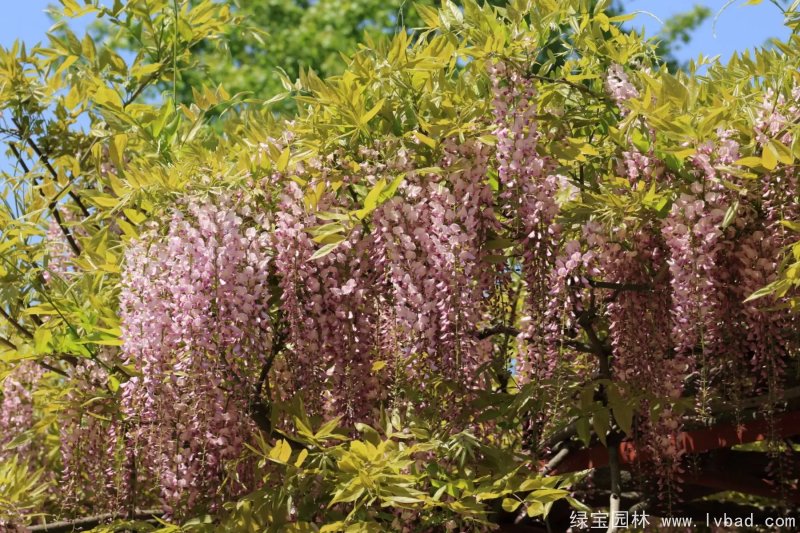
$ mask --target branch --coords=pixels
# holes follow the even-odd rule
[[[594,350],[589,346],[585,344],[578,341],[571,340],[567,340],[563,342],[563,344],[570,347],[579,352],[586,353],[594,353]]]
[[[269,379],[269,372],[277,355],[284,347],[286,333],[284,327],[278,327],[278,333],[273,341],[272,348],[261,370],[258,381],[253,392],[253,397],[249,407],[249,415],[258,428],[267,435],[273,437],[279,437],[287,441],[293,450],[308,449],[307,445],[282,431],[272,426],[271,392]],[[265,389],[268,397],[266,402],[263,394]]]
[[[152,521],[164,515],[163,511],[159,509],[153,509],[149,510],[137,510],[131,517],[123,513],[109,513],[63,521],[53,522],[49,524],[45,524],[30,526],[26,530],[32,533],[44,532],[51,533],[65,533],[90,529],[111,521],[122,519]]]
[[[6,312],[4,308],[0,304],[0,314],[13,326],[24,336],[29,339],[33,339],[33,334],[25,328],[17,321]]]
[[[32,138],[28,137],[27,142],[37,155],[48,170],[56,183],[57,183],[58,175],[56,171],[45,154],[40,150]],[[90,216],[90,213],[77,194],[71,189],[68,194],[74,200],[86,219]]]
[[[58,174],[46,155],[40,149],[30,135],[24,136],[27,143],[36,154],[52,176],[55,183],[58,183]],[[88,210],[83,203],[80,198],[72,189],[68,194],[76,203],[83,213],[84,217],[88,218],[90,214]],[[12,118],[13,122],[18,129],[21,137],[23,136],[22,126],[16,118]]]
[[[271,368],[278,353],[283,349],[285,341],[286,333],[283,327],[278,327],[277,335],[273,341],[270,353],[265,362],[261,370],[255,390],[255,401],[263,404],[262,392],[266,387],[267,395],[271,401],[271,390],[268,378]]]
[[[565,426],[551,435],[544,443],[543,446],[548,449],[553,448],[560,443],[568,440],[577,435],[577,418],[574,418]]]
[[[64,377],[69,377],[69,375],[64,371],[60,369],[49,364],[42,360],[36,360],[36,363],[41,366],[45,369],[63,376]],[[14,350],[18,350],[18,348],[13,342],[6,338],[0,335],[0,343],[5,345]]]
[[[598,281],[589,278],[589,283],[591,287],[598,288],[609,289],[621,291],[649,292],[655,290],[655,288],[652,284],[646,283],[621,283]]]
[[[559,464],[570,454],[571,450],[569,446],[565,446],[552,458],[541,468],[540,473],[544,475],[547,475],[558,467]]]
[[[610,476],[609,525],[606,533],[615,533],[617,529],[616,517],[619,512],[620,504],[621,483],[619,449],[618,437],[614,436],[607,436],[607,448]],[[610,359],[612,351],[606,342],[600,340],[593,327],[591,314],[581,313],[578,319],[578,323],[584,330],[592,348],[598,357],[600,369],[600,378],[611,379]],[[606,392],[601,388],[604,406],[608,404]]]
[[[503,334],[511,336],[516,336],[520,334],[520,330],[516,328],[510,326],[502,325],[493,326],[476,331],[474,334],[479,340],[483,340],[492,336],[499,334]]]
[[[606,533],[615,533],[617,529],[616,517],[620,509],[621,485],[621,471],[618,444],[615,439],[609,439],[608,453],[610,477],[609,519],[609,525]]]
[[[126,107],[135,101],[138,97],[154,80],[160,76],[165,67],[171,60],[169,56],[164,60],[159,68],[143,80],[135,91],[127,98],[123,102],[123,108]]]
[[[608,369],[608,358],[611,354],[611,348],[604,342],[600,339],[594,330],[590,316],[582,312],[578,319],[578,324],[583,328],[586,333],[592,352],[596,354],[600,360],[601,366],[601,375],[606,378],[610,377]]]
[[[45,369],[60,375],[64,377],[69,378],[69,374],[64,371],[41,360],[37,360],[36,362]]]
[[[17,349],[17,346],[8,339],[2,336],[0,336],[0,343],[4,344],[8,347],[15,350]]]
[[[79,256],[81,252],[80,248],[69,231],[64,224],[57,207],[55,200],[51,200],[48,205],[48,206],[61,230],[67,240],[75,255]],[[27,175],[30,173],[30,169],[24,161],[19,151],[13,143],[8,143],[15,157]],[[46,200],[47,200],[46,196],[40,188],[38,193]],[[36,177],[34,177],[34,184],[38,186],[38,181]]]

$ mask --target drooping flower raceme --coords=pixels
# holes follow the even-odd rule
[[[218,499],[221,491],[236,492],[248,478],[246,464],[231,485],[220,489],[229,462],[238,458],[252,427],[248,417],[248,397],[272,344],[272,329],[269,318],[269,271],[268,238],[241,195],[217,195],[207,199],[191,200],[175,209],[165,233],[153,228],[129,248],[121,298],[124,343],[123,354],[138,374],[123,385],[123,411],[128,420],[127,434],[117,435],[133,444],[134,460],[141,470],[158,480],[164,502],[188,510],[200,502]]]

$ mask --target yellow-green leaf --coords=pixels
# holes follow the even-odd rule
[[[776,150],[771,143],[766,143],[768,144],[764,146],[761,159],[762,165],[768,170],[773,170],[776,168],[778,161],[778,155]]]
[[[325,245],[318,249],[308,260],[315,260],[324,257],[330,253],[344,240],[344,236],[340,236],[341,238],[336,242],[332,242]]]
[[[382,98],[365,114],[361,117],[360,122],[362,126],[367,124],[382,108],[385,102],[385,98]]]
[[[299,468],[303,463],[307,457],[308,456],[308,452],[306,449],[302,449],[299,454],[294,464],[294,466]]]
[[[123,104],[122,100],[117,91],[105,85],[101,85],[96,88],[94,95],[94,101],[98,104],[103,106],[121,109]]]
[[[290,151],[288,147],[281,152],[276,163],[277,171],[281,172],[285,171],[288,165],[289,160],[290,156]]]
[[[290,457],[292,452],[291,447],[287,441],[281,438],[275,445],[272,449],[269,454],[269,458],[274,461],[283,464],[287,463]]]
[[[504,498],[502,502],[502,508],[507,512],[513,512],[523,503],[519,500],[511,498]]]

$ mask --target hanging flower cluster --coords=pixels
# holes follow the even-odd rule
[[[35,385],[43,373],[42,368],[31,361],[26,361],[17,365],[2,381],[0,400],[0,460],[4,460],[16,454],[36,462],[36,450],[31,449],[30,443],[25,443],[14,448],[8,447],[16,436],[31,429],[34,423],[34,404],[33,393]]]
[[[490,266],[481,263],[487,252],[481,247],[488,233],[494,226],[491,191],[483,181],[488,161],[488,149],[479,142],[458,145],[450,141],[445,147],[445,157],[442,163],[450,189],[437,176],[419,174],[409,178],[399,195],[382,206],[375,214],[376,263],[385,271],[386,302],[393,306],[394,326],[399,337],[399,349],[407,354],[407,375],[414,375],[422,386],[437,375],[461,381],[468,386],[474,386],[478,368],[488,361],[491,344],[477,339],[476,334],[485,318],[483,314],[493,287],[493,274]]]
[[[288,349],[283,365],[283,378],[278,381],[286,385],[280,393],[284,398],[300,391],[311,413],[324,413],[330,417],[340,415],[351,421],[370,419],[379,405],[381,387],[371,368],[376,348],[377,319],[373,288],[378,281],[369,257],[370,239],[362,239],[362,231],[356,230],[332,253],[317,260],[310,259],[317,247],[306,229],[314,225],[313,217],[305,213],[302,192],[296,184],[289,184],[284,192],[276,220],[273,241],[275,248],[275,268],[280,279],[281,297],[281,312],[286,324]]]
[[[72,369],[69,386],[62,400],[62,409],[58,415],[61,422],[59,426],[61,471],[58,481],[58,490],[64,509],[78,509],[90,503],[97,508],[113,512],[121,508],[126,491],[128,474],[121,461],[120,451],[122,442],[116,438],[121,423],[114,399],[106,394],[109,371],[94,358]],[[107,347],[98,358],[106,360],[111,358],[112,349]]]
[[[48,257],[47,258],[47,265],[42,274],[43,278],[48,282],[55,277],[57,279],[63,279],[68,278],[72,253],[61,229],[58,222],[52,217],[48,224],[47,232],[45,237],[47,244]]]
[[[614,101],[619,104],[625,101],[639,96],[639,92],[634,85],[630,82],[627,74],[624,70],[623,66],[618,64],[613,64],[609,70],[605,82],[605,88]]]
[[[130,449],[137,470],[158,481],[165,504],[190,509],[203,500],[217,501],[221,491],[236,493],[248,479],[247,465],[238,465],[241,471],[227,487],[220,488],[235,459],[239,458],[252,427],[248,414],[248,401],[271,346],[268,237],[242,194],[190,201],[174,211],[164,234],[156,227],[129,248],[120,306],[123,323],[123,355],[138,374],[122,385],[122,408],[126,423],[116,434]]]

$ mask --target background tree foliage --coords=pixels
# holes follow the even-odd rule
[[[223,85],[230,94],[244,93],[265,100],[284,91],[286,81],[296,79],[302,69],[311,69],[322,78],[340,73],[346,65],[346,59],[366,39],[394,33],[401,28],[418,28],[423,24],[414,5],[432,6],[433,2],[410,2],[406,0],[375,1],[369,0],[296,2],[236,0],[229,3],[239,22],[225,33],[222,39],[198,43],[193,52],[194,64],[181,72],[182,82],[178,88],[179,102],[192,102],[192,88],[204,85]],[[659,35],[659,53],[673,69],[680,65],[670,54],[674,46],[687,43],[693,31],[711,15],[710,9],[699,5],[685,13],[681,13],[666,21]],[[113,42],[116,49],[137,50],[138,44],[124,33],[115,33]],[[93,26],[98,38],[110,37],[114,28],[101,20]],[[609,7],[610,16],[623,12],[623,6],[618,3]],[[281,102],[272,109],[278,111],[293,109],[289,102]],[[502,5],[503,0],[496,0],[491,4]]]
[[[266,99],[284,91],[281,72],[289,79],[295,80],[301,68],[313,70],[323,77],[341,72],[346,63],[343,57],[354,52],[366,34],[375,37],[382,34],[390,34],[402,27],[414,27],[421,23],[411,2],[392,0],[385,2],[362,0],[340,2],[330,1],[307,2],[303,1],[264,1],[239,0],[228,4],[239,22],[228,27],[220,40],[199,43],[193,54],[195,61],[193,68],[184,70],[181,75],[184,82],[179,89],[179,101],[190,103],[192,99],[191,87],[223,84],[231,94],[245,92],[257,98]],[[115,46],[135,50],[139,45],[123,33],[116,35]],[[109,35],[114,27],[101,22],[94,27],[101,35]]]

